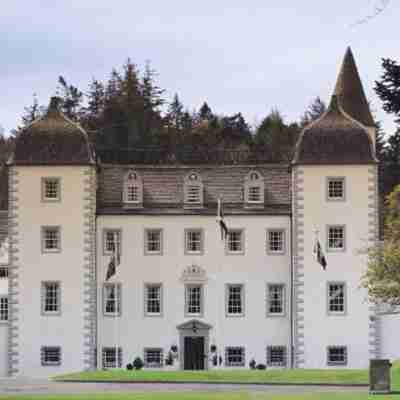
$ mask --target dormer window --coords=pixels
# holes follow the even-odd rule
[[[201,178],[199,174],[192,172],[185,177],[184,184],[184,203],[185,207],[201,207],[203,204],[203,186]]]
[[[258,205],[263,205],[264,201],[264,179],[260,173],[256,171],[252,171],[245,177],[245,185],[244,189],[245,197],[245,203],[247,206]]]
[[[124,204],[128,206],[138,207],[142,206],[143,202],[143,184],[142,180],[140,176],[137,172],[133,171],[129,171],[125,176],[124,181],[124,192],[123,194]]]

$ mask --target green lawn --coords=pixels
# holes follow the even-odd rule
[[[147,370],[137,371],[130,371],[122,370],[113,370],[75,373],[56,377],[55,380],[60,380],[107,381],[160,382],[225,382],[258,383],[318,383],[341,384],[368,384],[368,370],[348,370],[342,369],[320,370],[268,370],[264,371],[256,370],[220,370],[198,371],[151,371]]]

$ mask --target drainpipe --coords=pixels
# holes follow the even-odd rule
[[[289,228],[290,234],[290,245],[291,249],[290,264],[290,368],[293,369],[294,367],[294,264],[293,259],[294,259],[293,226],[293,214],[291,214],[289,219],[290,229]]]

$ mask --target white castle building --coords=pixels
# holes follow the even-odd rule
[[[305,128],[298,142],[294,159],[290,164],[274,162],[271,156],[262,152],[217,150],[167,153],[154,149],[145,153],[130,149],[125,152],[96,154],[84,130],[61,115],[54,98],[46,115],[29,126],[17,139],[14,154],[2,172],[8,174],[8,184],[3,186],[3,209],[0,213],[0,375],[23,376],[47,376],[80,370],[123,366],[141,356],[147,368],[207,369],[219,364],[223,368],[248,368],[251,360],[271,368],[367,368],[370,358],[399,356],[392,325],[398,323],[396,318],[383,318],[367,300],[366,291],[360,287],[360,279],[366,269],[366,247],[377,243],[379,214],[377,160],[375,156],[375,127],[350,48],[346,54],[328,110],[322,117]],[[218,198],[223,201],[228,237],[223,241],[216,219]],[[116,275],[106,281],[106,271],[111,258],[114,240],[120,257]],[[328,265],[324,271],[313,252],[316,232]]]

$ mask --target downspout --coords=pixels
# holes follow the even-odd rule
[[[294,264],[293,260],[294,256],[293,233],[293,214],[291,214],[289,218],[290,230],[290,245],[291,249],[290,266],[290,369],[294,369],[294,306],[293,302],[294,298]]]

